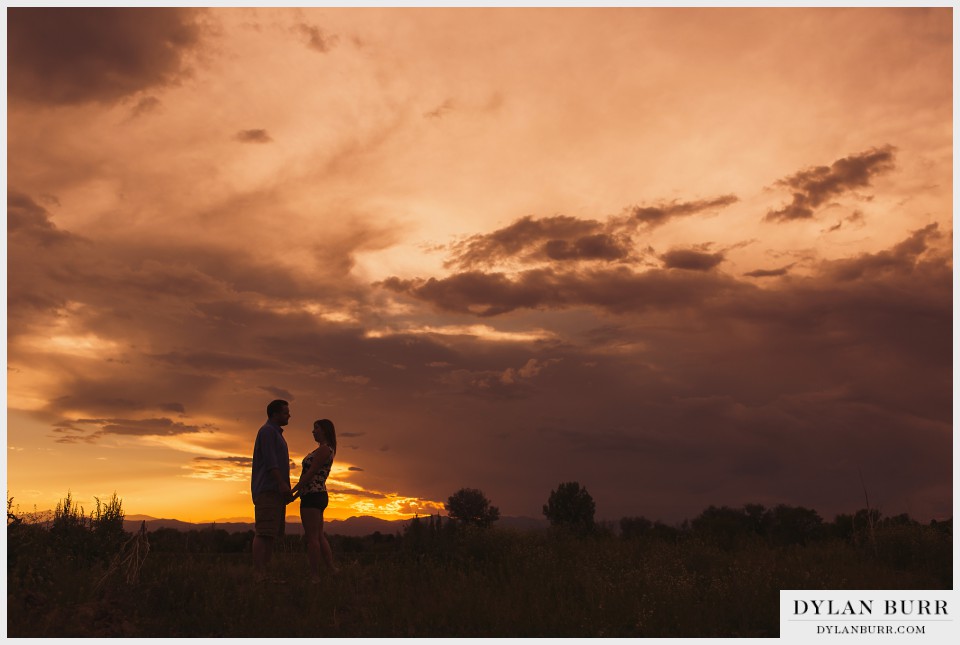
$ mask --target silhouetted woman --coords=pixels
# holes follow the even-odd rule
[[[299,494],[301,501],[300,512],[307,542],[307,550],[311,579],[317,582],[320,578],[320,566],[321,556],[330,572],[336,573],[338,569],[333,562],[332,552],[323,530],[323,512],[329,501],[326,486],[326,480],[329,475],[336,451],[336,435],[333,423],[327,419],[321,419],[314,422],[312,434],[318,444],[317,448],[303,459],[301,478],[292,491]]]

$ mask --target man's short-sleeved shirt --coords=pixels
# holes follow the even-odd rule
[[[288,447],[282,433],[282,428],[268,420],[258,431],[253,452],[251,490],[253,497],[265,491],[280,491],[274,476],[270,476],[270,470],[277,467],[285,477],[289,486],[290,476],[290,464]]]

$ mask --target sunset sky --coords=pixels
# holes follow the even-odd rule
[[[340,435],[327,518],[366,514],[390,519],[434,512],[460,487],[480,488],[503,515],[537,516],[559,482],[579,481],[596,500],[598,520],[638,515],[675,523],[710,506],[783,503],[814,508],[827,520],[870,504],[888,516],[903,512],[922,520],[952,516],[952,9],[946,8],[620,9],[7,9],[7,492],[24,511],[52,508],[68,491],[87,508],[116,491],[126,512],[200,522],[253,516],[248,479],[253,442],[271,398],[290,400],[292,419],[285,432],[297,476],[315,418],[332,418]]]

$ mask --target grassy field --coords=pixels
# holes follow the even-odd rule
[[[733,541],[691,531],[626,538],[602,530],[583,536],[554,531],[520,533],[494,527],[485,530],[429,520],[397,536],[376,534],[365,538],[330,538],[343,571],[314,586],[307,581],[301,538],[289,535],[274,557],[275,570],[286,582],[254,585],[248,539],[230,537],[230,554],[215,531],[180,541],[154,534],[148,554],[122,563],[116,554],[129,554],[135,539],[122,551],[120,536],[97,536],[94,530],[68,537],[31,523],[8,524],[8,635],[12,637],[103,636],[146,637],[715,637],[776,637],[779,633],[779,589],[950,589],[952,532],[915,524],[878,527],[868,542],[826,537],[805,544],[778,544],[760,536],[742,535]]]

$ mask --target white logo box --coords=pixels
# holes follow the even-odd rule
[[[787,642],[805,643],[818,642],[832,642],[836,639],[855,640],[859,638],[878,639],[888,643],[905,642],[917,643],[922,642],[937,643],[960,642],[960,603],[956,590],[780,590],[780,639]]]

